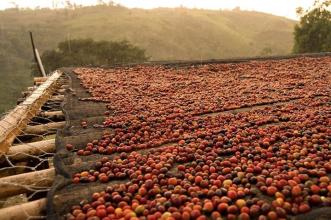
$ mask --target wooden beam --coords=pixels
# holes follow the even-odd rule
[[[56,130],[61,128],[64,127],[65,123],[64,121],[62,122],[53,122],[45,124],[32,126],[28,126],[24,131],[25,134],[32,134],[39,135],[47,133],[50,133],[52,131],[56,131]]]
[[[46,198],[44,198],[38,200],[13,206],[1,209],[0,210],[0,219],[13,220],[19,220],[34,219],[31,217],[36,217],[36,219],[38,219],[37,217],[41,215],[44,210],[46,206]]]
[[[55,174],[55,169],[53,168],[49,168],[51,169],[48,169],[37,171],[20,174],[1,178],[0,181],[0,198],[4,198],[16,195],[23,193],[25,193],[44,188],[49,187],[51,186],[54,180]]]
[[[11,147],[10,148],[7,154],[7,155],[11,161],[12,160],[17,161],[26,159],[31,155],[35,156],[42,155],[42,154],[55,152],[55,139],[52,139],[48,140],[41,141],[25,144],[15,145]]]
[[[5,116],[0,122],[0,154],[8,152],[9,148],[16,136],[24,130],[28,123],[30,119],[34,117],[41,107],[52,95],[58,86],[57,81],[63,73],[56,71],[40,86],[23,102]]]

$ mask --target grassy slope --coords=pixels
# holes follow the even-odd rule
[[[28,35],[29,30],[34,31],[39,52],[56,47],[57,43],[67,38],[85,38],[89,37],[99,40],[121,40],[125,39],[141,47],[146,49],[148,55],[154,60],[191,59],[201,59],[259,55],[263,49],[267,47],[271,48],[274,54],[285,54],[290,52],[292,45],[292,34],[294,22],[287,19],[262,13],[239,11],[221,11],[178,9],[158,9],[150,10],[134,9],[130,10],[123,7],[96,6],[71,10],[26,10],[22,11],[10,10],[0,12],[0,102],[0,112],[14,104],[20,90],[31,83],[31,78],[28,67],[32,57]]]

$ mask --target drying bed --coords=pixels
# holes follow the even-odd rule
[[[331,56],[317,57],[304,57],[280,60],[252,61],[240,63],[175,66],[167,65],[145,65],[105,69],[97,68],[79,68],[66,70],[71,79],[71,89],[67,91],[66,100],[63,106],[67,123],[66,128],[57,134],[57,154],[54,162],[58,175],[49,196],[49,218],[78,219],[238,219],[316,219],[331,216],[331,96]]]

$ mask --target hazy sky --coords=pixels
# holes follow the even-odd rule
[[[113,2],[129,7],[136,7],[149,9],[159,7],[177,7],[182,6],[192,8],[219,9],[232,9],[239,6],[242,9],[259,11],[269,13],[294,19],[298,19],[295,12],[297,7],[307,8],[313,4],[314,0],[114,0]],[[55,4],[58,7],[63,7],[65,0],[0,0],[0,9],[6,9],[4,8],[14,7],[16,3],[20,7],[27,7],[31,8],[40,7],[54,7]],[[99,0],[70,0],[73,2],[83,5],[91,5],[96,4]],[[108,0],[104,0],[104,2],[108,2]]]

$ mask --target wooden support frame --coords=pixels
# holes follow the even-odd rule
[[[49,168],[51,169],[48,169],[37,171],[20,174],[1,178],[0,185],[0,198],[4,198],[28,192],[32,189],[40,189],[44,188],[49,187],[51,186],[54,180],[55,174],[55,169],[53,168]]]
[[[42,105],[49,99],[57,88],[57,81],[61,76],[63,72],[56,71],[40,86],[23,102],[19,105],[3,118],[0,122],[0,153],[7,153],[12,143],[17,135],[21,133],[21,131],[25,129],[29,120],[34,117],[39,110]]]

